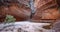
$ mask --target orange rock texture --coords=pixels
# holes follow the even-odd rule
[[[20,1],[17,0],[18,3],[14,2],[14,1],[11,3],[9,4],[11,5],[7,6],[3,6],[5,5],[0,6],[0,12],[1,10],[0,14],[0,20],[3,21],[1,19],[4,19],[5,17],[5,15],[10,14],[8,15],[13,15],[16,19],[18,21],[25,20],[29,19],[31,11],[31,8],[29,6],[29,0],[18,0]],[[32,20],[36,20],[47,19],[58,19],[59,17],[58,5],[56,0],[34,0],[34,6],[36,11],[32,18]],[[11,2],[12,0],[10,1]]]
[[[41,19],[57,19],[59,16],[58,6],[56,1],[52,0],[36,0],[35,4],[36,6],[35,5],[36,9],[36,12],[34,16],[34,19],[38,19],[36,20]],[[37,3],[36,4],[36,2],[37,2]]]

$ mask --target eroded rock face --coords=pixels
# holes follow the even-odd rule
[[[56,20],[58,21],[53,24],[53,28],[55,31],[56,32],[60,32],[60,27],[59,23],[60,25],[60,20]]]
[[[10,5],[6,6],[3,5],[3,6],[0,6],[1,8],[0,10],[3,11],[0,14],[5,16],[7,14],[13,15],[17,20],[26,20],[30,16],[30,8],[29,7],[27,7],[27,5],[20,3],[18,4],[14,2],[14,3],[9,3]],[[3,16],[1,16],[2,18]],[[11,2],[11,1],[10,1]],[[3,3],[4,3],[4,2]],[[8,3],[8,2],[7,2]]]
[[[12,32],[51,32],[53,30],[49,29],[51,30],[45,29],[42,27],[45,26],[50,25],[50,23],[35,23],[27,21],[23,22],[15,22],[13,25],[9,24],[3,25],[5,24],[0,24],[0,32],[6,32],[4,31],[9,32],[11,31]],[[3,28],[4,27],[6,28]]]
[[[39,19],[57,19],[59,14],[59,12],[57,8],[57,3],[55,1],[52,0],[48,0],[46,1],[46,0],[36,0],[37,3],[36,3],[36,6],[35,7],[37,8],[34,19],[36,19],[35,17],[37,17],[37,20],[39,18]],[[38,4],[37,4],[38,3]],[[36,7],[37,6],[37,7]]]
[[[59,15],[59,12],[57,8],[57,3],[53,0],[34,0],[34,6],[36,10],[36,13],[34,15],[32,19],[34,20],[47,19],[57,19]],[[3,8],[0,9],[2,12],[2,14],[0,13],[2,15],[6,16],[4,15],[8,14],[12,15],[18,20],[27,20],[30,16],[31,10],[29,6],[29,0],[23,1],[25,0],[16,0],[20,3],[18,5],[16,2],[12,3],[10,3],[11,5],[7,7],[5,6],[0,6]],[[11,1],[10,0],[10,2],[11,2]],[[4,13],[3,14],[3,12],[4,12]],[[2,16],[1,15],[1,17],[2,17]]]

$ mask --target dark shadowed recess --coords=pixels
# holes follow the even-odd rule
[[[18,4],[19,2],[16,0],[0,0],[0,9],[3,9],[3,7],[8,7],[12,5],[12,3],[14,3]],[[0,11],[0,22],[3,22],[5,18],[5,14],[3,15],[4,12],[1,10]]]
[[[57,3],[60,8],[60,0],[56,0]]]
[[[0,0],[0,6],[8,6],[12,4],[13,3],[18,3],[18,1],[16,0]]]

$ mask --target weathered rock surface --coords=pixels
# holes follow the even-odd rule
[[[44,26],[50,25],[50,23],[35,23],[27,21],[23,22],[15,22],[15,25],[14,23],[15,26],[8,26],[8,24],[4,25],[9,27],[5,27],[4,29],[1,28],[5,26],[1,24],[0,25],[0,32],[52,32],[54,30],[50,29],[49,30],[47,29],[41,28]],[[2,30],[1,31],[1,29],[2,29]]]
[[[34,0],[34,6],[36,10],[35,14],[34,15],[33,17],[32,20],[41,20],[41,19],[56,19],[59,18],[59,12],[57,8],[57,4],[55,0]],[[7,6],[4,6],[4,5],[0,6],[0,10],[1,12],[0,12],[0,15],[2,15],[2,16],[0,16],[0,20],[5,18],[4,18],[6,14],[10,14],[10,15],[13,15],[17,19],[18,22],[19,20],[26,20],[29,19],[31,10],[29,6],[29,0],[27,0],[25,1],[25,0],[17,0],[17,2],[19,2],[19,4],[16,3],[16,2],[10,3],[10,6],[7,7]],[[11,2],[11,1],[10,2]],[[8,2],[7,2],[8,3]],[[4,15],[4,16],[3,16]]]

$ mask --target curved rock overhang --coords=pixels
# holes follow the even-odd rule
[[[29,0],[12,0],[14,1],[10,0],[7,0],[3,1],[5,0],[0,0],[1,4],[0,2],[0,12],[1,10],[0,15],[1,15],[0,18],[3,19],[7,13],[8,14],[13,15],[17,20],[18,21],[25,20],[29,19],[31,10],[29,6]],[[34,0],[34,7],[36,8],[36,12],[32,19],[33,20],[39,20],[40,21],[42,19],[49,19],[47,20],[51,19],[49,20],[54,19],[56,20],[58,17],[59,19],[59,12],[57,8],[58,8],[58,4],[60,3],[57,4],[56,0]],[[6,5],[5,6],[5,4],[6,4]],[[9,5],[8,6],[8,4],[9,4]],[[3,15],[4,15],[4,16],[3,17]]]

